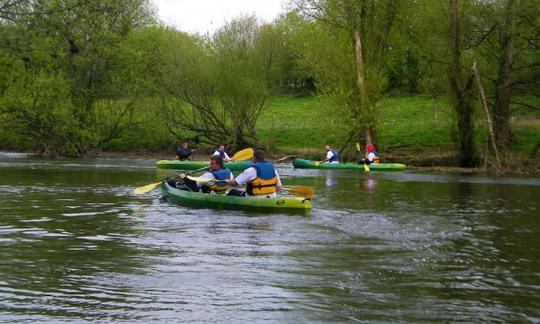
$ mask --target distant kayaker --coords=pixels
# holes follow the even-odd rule
[[[375,149],[374,145],[370,143],[366,145],[366,151],[368,152],[367,157],[359,162],[359,164],[364,164],[379,163],[379,155],[377,151]]]
[[[189,158],[195,150],[195,148],[191,149],[188,148],[188,144],[187,141],[181,141],[176,151],[176,159],[182,161],[188,160]]]
[[[329,145],[327,145],[326,144],[325,149],[327,152],[326,158],[323,161],[323,163],[340,163],[338,152]]]
[[[213,156],[219,156],[224,160],[222,161],[228,162],[230,161],[230,157],[228,155],[225,151],[225,145],[223,144],[219,144],[213,154]]]
[[[215,192],[217,194],[224,194],[228,187],[227,181],[234,179],[232,172],[228,169],[224,167],[223,159],[219,156],[212,156],[210,160],[210,171],[202,175],[201,178],[221,180],[216,182],[196,181],[187,178],[185,174],[179,174],[179,177],[184,180],[185,185],[192,191],[198,192],[200,188],[205,193]]]
[[[246,185],[246,191],[244,192],[236,189],[232,189],[229,191],[229,195],[242,196],[246,195],[261,198],[267,197],[272,198],[277,197],[276,192],[281,189],[281,183],[279,175],[271,162],[266,161],[266,153],[262,150],[255,150],[254,155],[252,160],[253,166],[245,170],[237,177],[233,180],[227,181],[230,186]]]

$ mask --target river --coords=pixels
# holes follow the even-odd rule
[[[264,214],[239,211],[186,208],[163,201],[158,189],[143,195],[135,195],[132,189],[166,177],[170,171],[155,170],[155,160],[135,159],[41,159],[14,153],[0,153],[0,322],[60,322],[64,321],[141,322],[223,322],[246,323],[261,322],[294,323],[374,321],[381,322],[539,322],[540,316],[540,179],[417,172],[373,172],[296,170],[285,163],[278,168],[284,184],[313,186],[316,191],[311,212],[308,216],[274,213]]]

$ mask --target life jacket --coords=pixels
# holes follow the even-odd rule
[[[339,162],[339,157],[338,153],[335,149],[331,149],[331,151],[333,154],[333,155],[329,160],[329,162],[335,162],[335,161]]]
[[[375,149],[374,151],[373,149],[372,154],[373,152],[375,156],[372,162],[373,163],[379,163],[380,161],[378,153]]]
[[[208,188],[213,191],[217,194],[223,194],[226,192],[228,185],[226,181],[217,181],[212,185]],[[222,170],[213,171],[211,172],[216,180],[226,180],[230,179],[231,171],[228,169],[220,169]]]
[[[253,166],[256,170],[257,174],[257,178],[252,181],[247,183],[246,190],[248,194],[253,196],[260,195],[265,195],[274,193],[278,190],[276,189],[277,183],[277,177],[272,163],[268,162],[256,162]]]
[[[225,152],[223,151],[216,150],[217,153],[218,151],[219,156],[224,159],[225,159],[226,155],[225,157]]]

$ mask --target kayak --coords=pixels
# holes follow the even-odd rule
[[[293,211],[305,213],[309,211],[312,207],[311,200],[306,198],[296,197],[259,198],[248,197],[230,196],[188,191],[175,188],[164,181],[161,185],[162,196],[168,201],[185,205],[198,206],[207,208],[208,207],[227,209],[245,209],[267,211],[273,210],[278,211]]]
[[[313,169],[323,169],[346,170],[357,170],[364,171],[364,164],[352,163],[321,163],[317,161],[308,160],[300,159],[296,159],[292,162],[295,168]],[[369,171],[402,171],[406,169],[406,165],[398,163],[373,163],[369,165]]]
[[[190,170],[200,169],[210,164],[209,160],[207,161],[194,161],[164,160],[160,160],[156,162],[157,168],[162,169]],[[242,171],[252,166],[252,161],[241,161],[239,162],[225,162],[224,167],[232,171]]]

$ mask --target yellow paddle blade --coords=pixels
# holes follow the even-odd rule
[[[319,161],[315,161],[315,166],[318,166],[316,167],[320,166],[321,162]]]
[[[361,150],[360,145],[357,141],[355,145],[356,147],[356,149],[359,153]]]
[[[310,198],[314,196],[315,192],[313,187],[305,186],[297,185],[299,186],[294,186],[290,188],[285,187],[281,189],[288,191],[292,194],[296,196],[301,196],[306,198]]]
[[[191,180],[193,181],[204,182],[215,182],[215,179],[201,177],[197,177],[188,175],[186,177]]]
[[[231,159],[233,161],[244,161],[253,158],[254,150],[251,148],[246,148],[235,153]]]
[[[143,194],[152,190],[156,187],[160,185],[163,182],[157,182],[155,183],[150,184],[140,187],[136,188],[134,191],[135,194]]]
[[[364,170],[365,172],[369,172],[370,170],[369,166],[368,165],[364,163]]]

